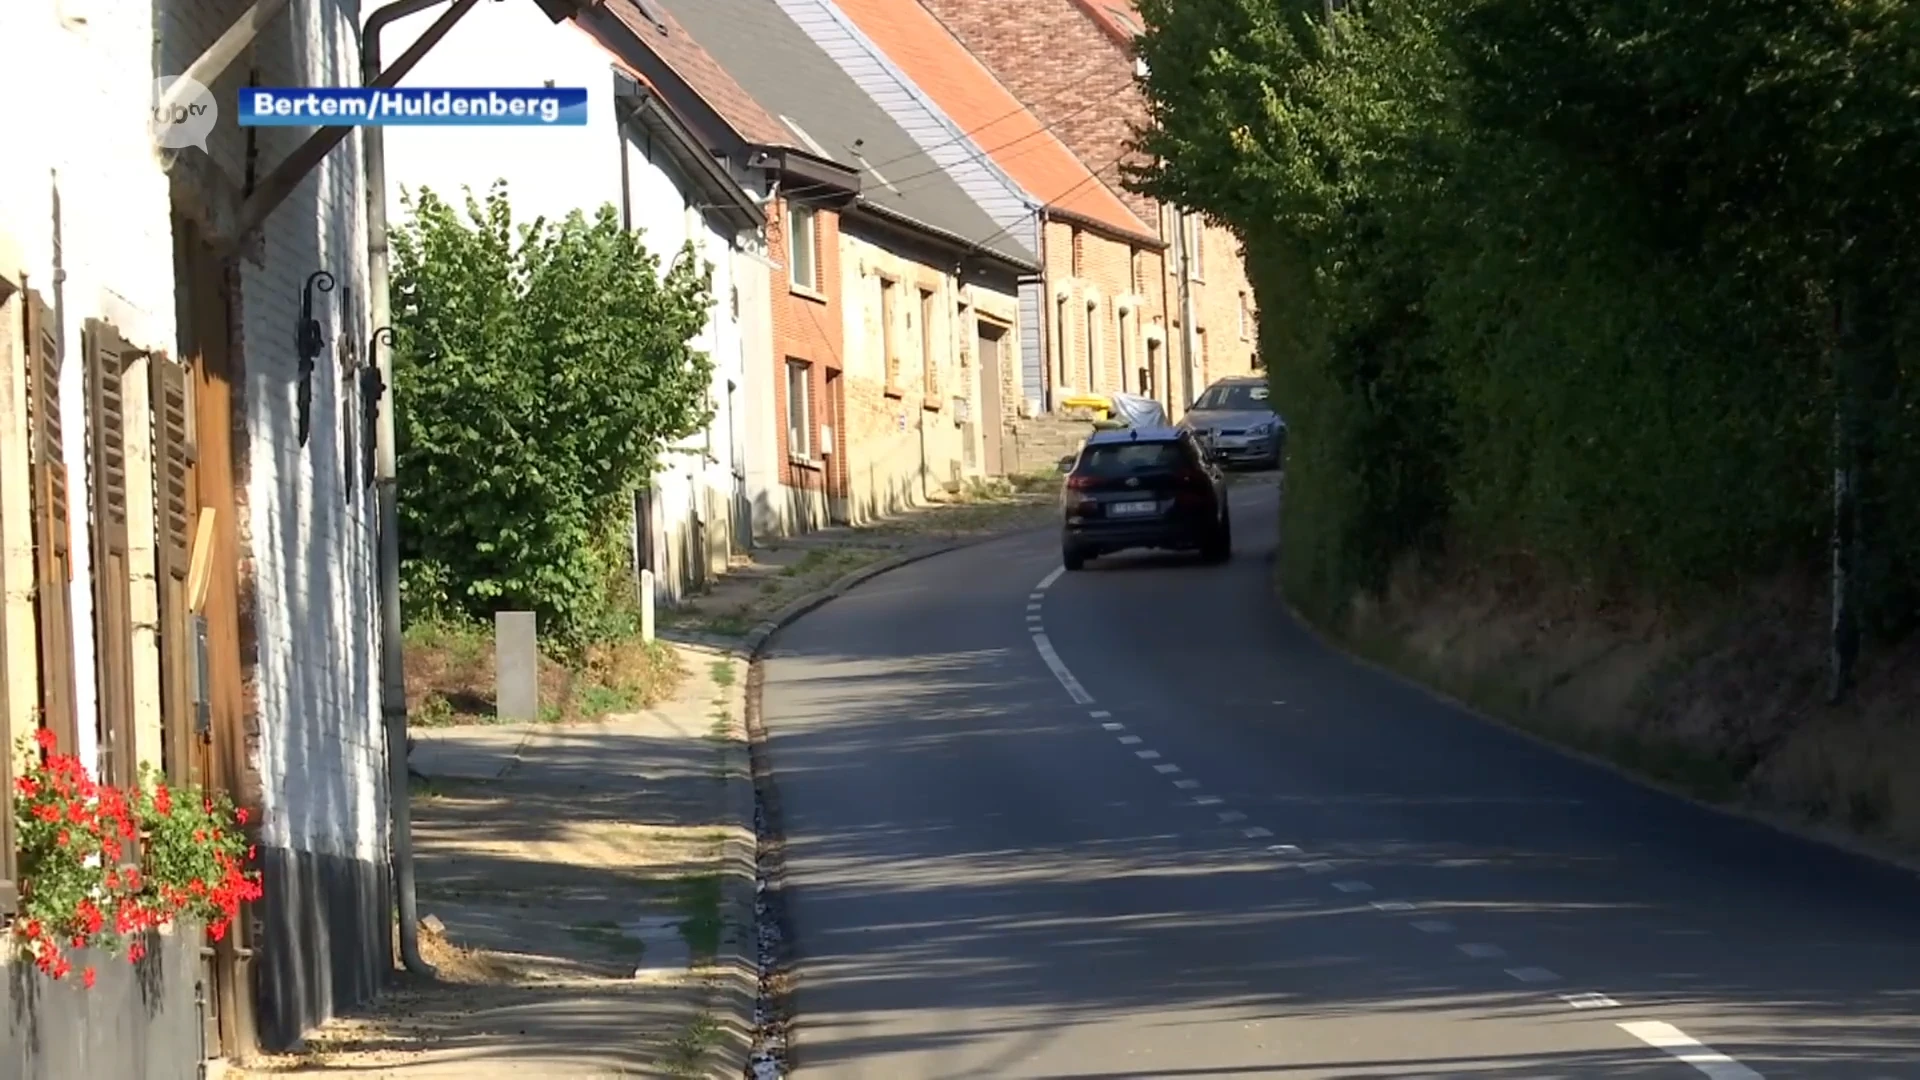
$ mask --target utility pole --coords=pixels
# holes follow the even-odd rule
[[[1194,313],[1191,283],[1191,253],[1188,241],[1189,212],[1178,209],[1175,213],[1177,270],[1179,278],[1180,340],[1182,375],[1182,395],[1179,402],[1179,411],[1183,416],[1196,396],[1194,362],[1195,338]]]

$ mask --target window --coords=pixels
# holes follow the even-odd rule
[[[1268,386],[1255,383],[1226,383],[1209,388],[1194,404],[1194,408],[1215,411],[1255,411],[1271,409]]]
[[[1099,358],[1097,345],[1100,326],[1097,302],[1088,301],[1086,305],[1084,326],[1085,334],[1085,359],[1088,378],[1086,388],[1091,391],[1098,387],[1100,381],[1098,373]]]
[[[935,337],[935,293],[923,289],[919,291],[920,307],[920,344],[925,395],[931,397],[936,396],[941,392],[938,367],[941,350],[937,348]]]
[[[1183,222],[1188,232],[1187,246],[1190,279],[1196,281],[1204,281],[1205,228],[1202,217],[1196,213],[1183,215]]]
[[[900,391],[900,375],[901,361],[896,325],[897,312],[896,307],[897,283],[889,278],[880,277],[880,304],[881,338],[885,389],[897,396]]]
[[[1173,441],[1156,441],[1120,442],[1094,445],[1087,448],[1079,464],[1077,472],[1098,477],[1123,477],[1147,472],[1175,469],[1184,464],[1195,464],[1197,455],[1186,440]]]
[[[1054,326],[1054,353],[1058,367],[1058,385],[1062,387],[1070,386],[1069,360],[1068,301],[1066,297],[1056,298]]]
[[[811,372],[811,365],[805,361],[788,360],[786,373],[788,453],[793,458],[809,460],[813,458]]]
[[[1242,289],[1238,295],[1238,307],[1239,335],[1242,341],[1251,340],[1253,322],[1250,307],[1248,292]]]
[[[811,291],[819,291],[819,280],[817,262],[818,246],[816,212],[814,208],[788,202],[788,258],[791,282],[794,287]]]
[[[1128,310],[1122,309],[1117,312],[1116,320],[1117,338],[1117,354],[1120,370],[1120,391],[1126,392],[1130,381],[1139,373],[1138,386],[1144,387],[1145,382],[1144,374],[1130,371],[1133,360],[1129,330],[1130,314]]]

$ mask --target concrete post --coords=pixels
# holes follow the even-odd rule
[[[502,611],[496,613],[496,712],[499,719],[505,721],[534,721],[539,717],[539,662],[536,613],[529,611]]]
[[[643,569],[640,574],[641,632],[643,642],[652,642],[655,638],[655,599],[654,576],[652,569]]]

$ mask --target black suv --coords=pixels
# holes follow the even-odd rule
[[[1061,497],[1063,515],[1062,560],[1067,571],[1080,571],[1087,559],[1126,549],[1143,548],[1198,550],[1208,562],[1224,562],[1231,557],[1231,524],[1224,476],[1190,433],[1166,427],[1095,432],[1077,453],[1061,460],[1067,471]]]

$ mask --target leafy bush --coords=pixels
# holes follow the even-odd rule
[[[663,448],[709,422],[711,360],[689,344],[708,321],[711,269],[684,250],[666,267],[607,205],[590,219],[575,211],[563,221],[515,225],[503,182],[482,201],[467,196],[465,219],[430,190],[409,201],[413,219],[394,232],[394,310],[397,443],[407,603],[416,615],[489,617],[500,609],[533,609],[556,644],[573,646],[618,634],[632,497],[651,477]]]
[[[1834,412],[1844,402],[1861,467],[1868,588],[1885,633],[1901,631],[1920,581],[1920,430],[1913,393],[1920,370],[1920,294],[1912,289],[1920,208],[1904,193],[1920,156],[1920,118],[1905,99],[1920,70],[1920,9],[1884,4],[1672,5],[1649,0],[1540,4],[1527,0],[1373,0],[1343,12],[1329,34],[1320,0],[1142,0],[1153,124],[1141,143],[1157,164],[1133,179],[1144,192],[1205,211],[1242,233],[1259,302],[1263,355],[1292,430],[1282,569],[1285,587],[1310,608],[1331,609],[1380,582],[1394,559],[1447,542],[1471,556],[1521,552],[1588,579],[1645,584],[1674,595],[1807,562],[1822,553],[1831,520]]]

